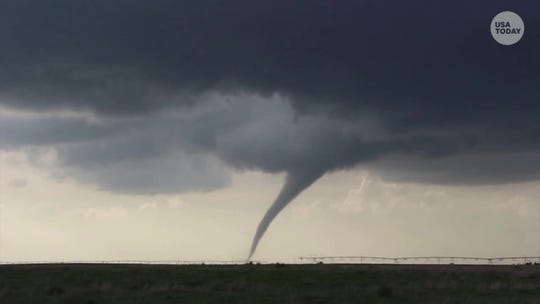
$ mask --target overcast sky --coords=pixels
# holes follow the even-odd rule
[[[269,222],[278,214],[257,249],[255,259],[289,261],[301,255],[480,255],[540,255],[540,5],[535,1],[451,1],[442,4],[425,1],[269,1],[122,1],[14,0],[0,3],[0,260],[149,259],[245,259],[259,222],[274,202],[266,218]],[[513,46],[499,45],[488,31],[493,17],[504,10],[517,12],[527,28],[522,39]]]

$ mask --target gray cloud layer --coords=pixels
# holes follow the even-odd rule
[[[538,179],[539,167],[526,164],[537,161],[540,140],[540,81],[538,1],[514,1],[510,6],[524,18],[527,30],[523,40],[513,47],[501,47],[490,38],[489,21],[499,11],[509,9],[507,1],[485,1],[444,3],[376,1],[276,1],[257,3],[250,1],[114,1],[22,0],[0,2],[0,106],[34,112],[47,112],[67,109],[94,113],[94,120],[79,117],[1,115],[1,148],[8,149],[48,146],[57,150],[57,164],[67,175],[112,191],[154,193],[210,189],[228,184],[228,169],[223,163],[238,169],[256,169],[271,172],[297,172],[309,167],[324,172],[364,164],[393,179],[445,183],[499,183]]]

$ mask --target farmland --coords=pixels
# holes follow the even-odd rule
[[[324,264],[208,265],[85,264],[84,264],[37,264],[33,265],[0,265],[0,303],[191,303],[540,303],[540,265],[389,265],[357,264]]]

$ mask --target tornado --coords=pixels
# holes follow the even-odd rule
[[[253,239],[249,255],[246,261],[250,261],[261,239],[271,223],[280,212],[296,197],[304,190],[306,189],[324,174],[324,171],[320,170],[297,170],[295,171],[289,171],[286,176],[285,183],[280,192],[269,209],[266,212],[259,224]]]

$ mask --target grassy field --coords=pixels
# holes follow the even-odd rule
[[[413,265],[285,265],[281,264],[271,265],[129,265],[107,264],[47,264],[43,265],[0,265],[0,304],[29,303],[192,303],[540,303],[540,265],[503,266]]]

